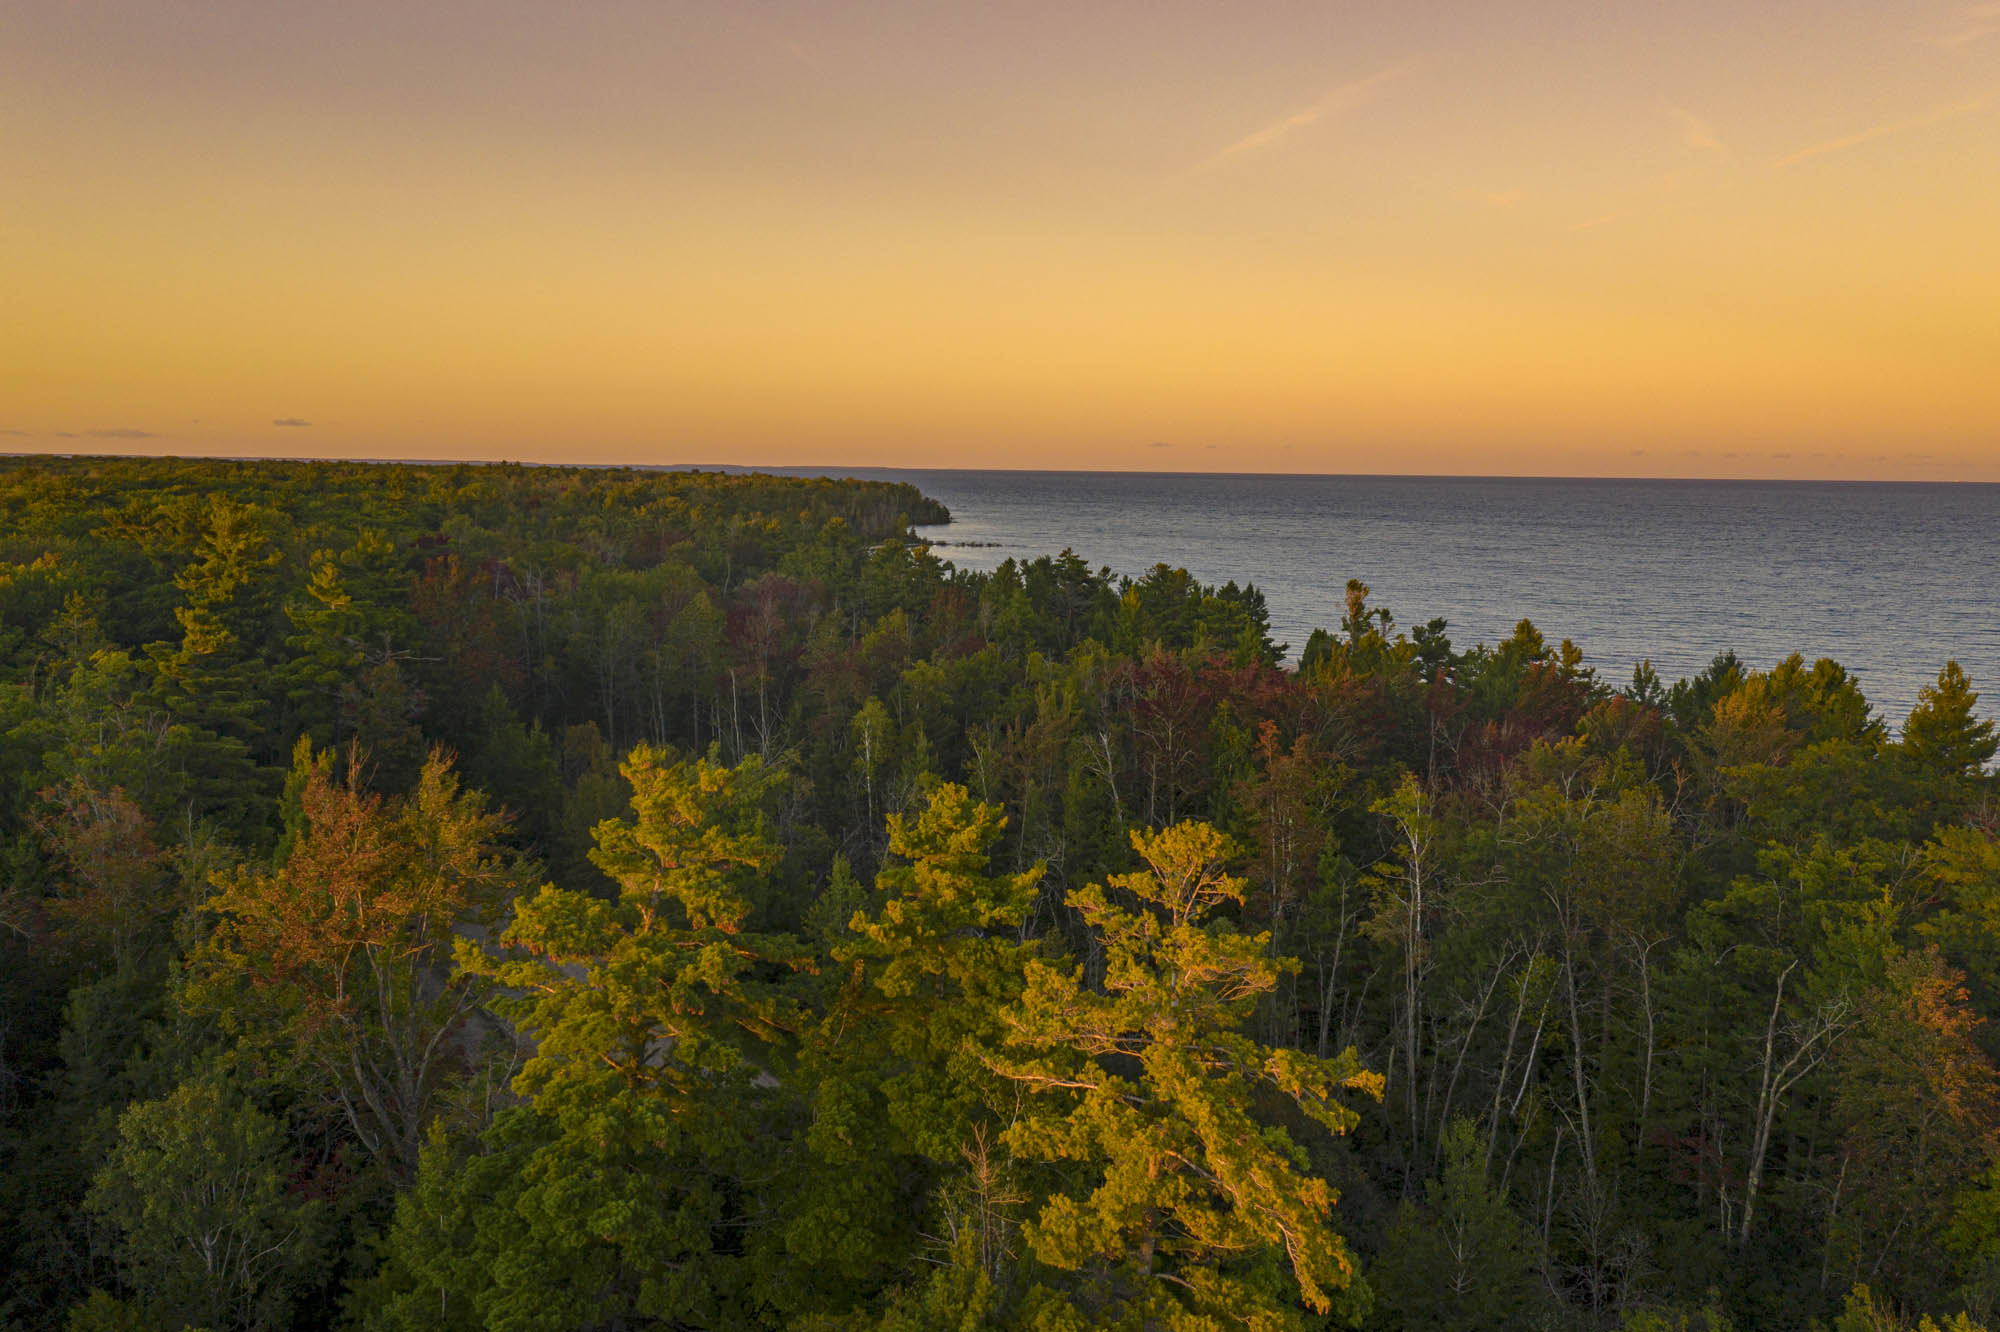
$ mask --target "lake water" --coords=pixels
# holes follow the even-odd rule
[[[1981,712],[2000,715],[2000,485],[1173,475],[874,469],[844,474],[909,481],[951,508],[953,523],[925,530],[940,556],[970,570],[1071,548],[1093,565],[1138,575],[1159,561],[1184,567],[1205,582],[1252,582],[1266,593],[1274,636],[1298,652],[1312,627],[1337,627],[1347,578],[1360,578],[1403,627],[1443,616],[1455,645],[1497,641],[1525,616],[1552,642],[1570,637],[1604,678],[1622,685],[1638,660],[1649,657],[1666,682],[1697,672],[1725,648],[1760,667],[1794,652],[1841,661],[1892,726],[1899,723],[1948,658],[1956,658],[1983,694]]]

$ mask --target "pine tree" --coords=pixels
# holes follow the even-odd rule
[[[1224,871],[1234,847],[1207,823],[1185,823],[1131,839],[1145,868],[1076,891],[1069,900],[1103,951],[1102,981],[1089,985],[1082,968],[1029,962],[1025,994],[1006,1014],[1008,1031],[992,1065],[1028,1093],[1003,1140],[1019,1155],[1056,1163],[1061,1186],[1025,1228],[1029,1246],[1041,1264],[1076,1274],[1067,1297],[1096,1326],[1208,1327],[1220,1320],[1271,1331],[1312,1326],[1342,1298],[1358,1313],[1355,1263],[1328,1218],[1336,1194],[1288,1131],[1263,1119],[1258,1110],[1282,1098],[1329,1135],[1342,1135],[1359,1121],[1344,1096],[1380,1096],[1381,1078],[1362,1069],[1352,1049],[1330,1061],[1258,1043],[1242,1030],[1289,961],[1269,957],[1269,935],[1245,936],[1217,914],[1244,901],[1246,882]]]
[[[835,952],[838,959],[863,963],[873,988],[887,1001],[870,1014],[895,1063],[883,1081],[892,1119],[906,1143],[934,1159],[954,1162],[968,1139],[971,1086],[984,1067],[973,1054],[973,1042],[997,1038],[1000,1011],[1019,995],[1028,949],[1019,936],[1042,876],[1040,867],[1015,875],[992,875],[989,860],[1007,821],[995,807],[974,800],[963,786],[947,784],[932,789],[924,810],[888,818],[890,864],[876,876],[880,905],[873,914],[858,911],[850,924],[859,941]]]
[[[1903,728],[1902,749],[1920,765],[1943,776],[1960,777],[1977,774],[2000,748],[2000,740],[1991,721],[1975,720],[1974,709],[1979,699],[1956,660],[1950,660],[1940,672],[1935,685],[1925,687]]]
[[[1433,1332],[1473,1332],[1477,1329],[1505,1329],[1519,1326],[1528,1295],[1529,1237],[1504,1195],[1487,1176],[1483,1148],[1469,1120],[1457,1119],[1446,1130],[1442,1144],[1444,1160],[1440,1176],[1428,1185],[1422,1207],[1406,1200],[1387,1236],[1374,1274],[1381,1287],[1390,1327]]]
[[[488,1328],[524,1332],[648,1319],[708,1326],[749,1325],[745,1304],[762,1273],[751,1257],[776,1219],[767,1194],[781,1188],[785,1152],[768,1134],[785,1100],[796,1008],[782,978],[806,959],[788,936],[757,931],[780,850],[769,835],[763,811],[781,776],[754,757],[733,768],[640,746],[620,768],[631,787],[633,817],[598,824],[593,862],[618,886],[615,902],[551,886],[518,901],[497,961],[460,947],[461,964],[519,996],[505,1007],[537,1045],[513,1086],[530,1103],[497,1121],[485,1145],[509,1155],[507,1205],[476,1210],[474,1243],[492,1258],[479,1269],[482,1284],[462,1292]]]
[[[1012,1216],[999,1199],[1005,1192],[1006,1154],[993,1149],[1012,1092],[979,1059],[979,1046],[1000,1037],[1000,1012],[1020,994],[1029,946],[1020,939],[1042,871],[995,876],[990,860],[1007,821],[996,808],[974,800],[961,785],[932,787],[923,808],[888,818],[890,863],[877,876],[876,889],[832,951],[841,983],[808,1037],[799,1080],[812,1089],[811,1121],[791,1177],[784,1263],[812,1270],[816,1298],[835,1296],[842,1277],[861,1282],[894,1274],[925,1235],[960,1234],[966,1242],[935,1245],[943,1269],[921,1297],[933,1315],[950,1301],[994,1299],[994,1288],[1006,1282],[1015,1248]]]

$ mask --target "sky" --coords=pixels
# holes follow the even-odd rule
[[[776,465],[2000,480],[2000,3],[1767,0],[1235,3],[675,3],[670,0],[0,0],[0,451],[133,452]]]

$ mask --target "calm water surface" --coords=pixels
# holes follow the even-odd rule
[[[909,481],[951,508],[953,523],[925,530],[940,555],[969,570],[1072,548],[1093,565],[1137,575],[1159,562],[1182,566],[1206,582],[1253,582],[1266,593],[1275,637],[1298,651],[1312,628],[1338,626],[1346,579],[1360,577],[1403,628],[1441,615],[1456,645],[1498,641],[1526,616],[1552,641],[1570,637],[1605,678],[1623,684],[1637,661],[1649,657],[1667,682],[1701,670],[1719,650],[1732,649],[1753,666],[1767,666],[1794,651],[1843,663],[1891,725],[1899,723],[1948,657],[1957,659],[1983,694],[1982,713],[2000,714],[2000,485],[1229,476],[886,470],[846,473]]]

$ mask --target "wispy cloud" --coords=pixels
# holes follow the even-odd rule
[[[0,430],[0,435],[16,437],[35,437],[35,432],[15,429]]]
[[[1889,137],[1942,124],[1984,111],[1993,104],[1994,94],[1988,91],[1975,97],[1937,107],[1921,115],[1875,125],[1848,135],[1811,145],[1779,159],[1772,165],[1777,168],[1786,168],[1811,159],[1839,152]]]
[[[301,428],[311,426],[311,422],[302,418],[289,417],[272,419],[271,425],[279,427]]]
[[[92,438],[132,440],[158,438],[163,437],[154,432],[127,427],[129,428],[101,428],[84,431],[85,435]]]
[[[1956,13],[1953,26],[1932,39],[1935,44],[1949,48],[1966,45],[2000,33],[2000,3],[1983,3],[1963,6]]]
[[[1370,102],[1385,88],[1409,72],[1413,62],[1405,61],[1334,88],[1316,100],[1241,138],[1221,150],[1195,168],[1197,172],[1212,170],[1238,158],[1270,149],[1295,132]]]
[[[1710,153],[1726,159],[1730,156],[1730,148],[1721,141],[1707,121],[1682,107],[1669,103],[1664,108],[1679,127],[1683,145],[1693,150]]]

